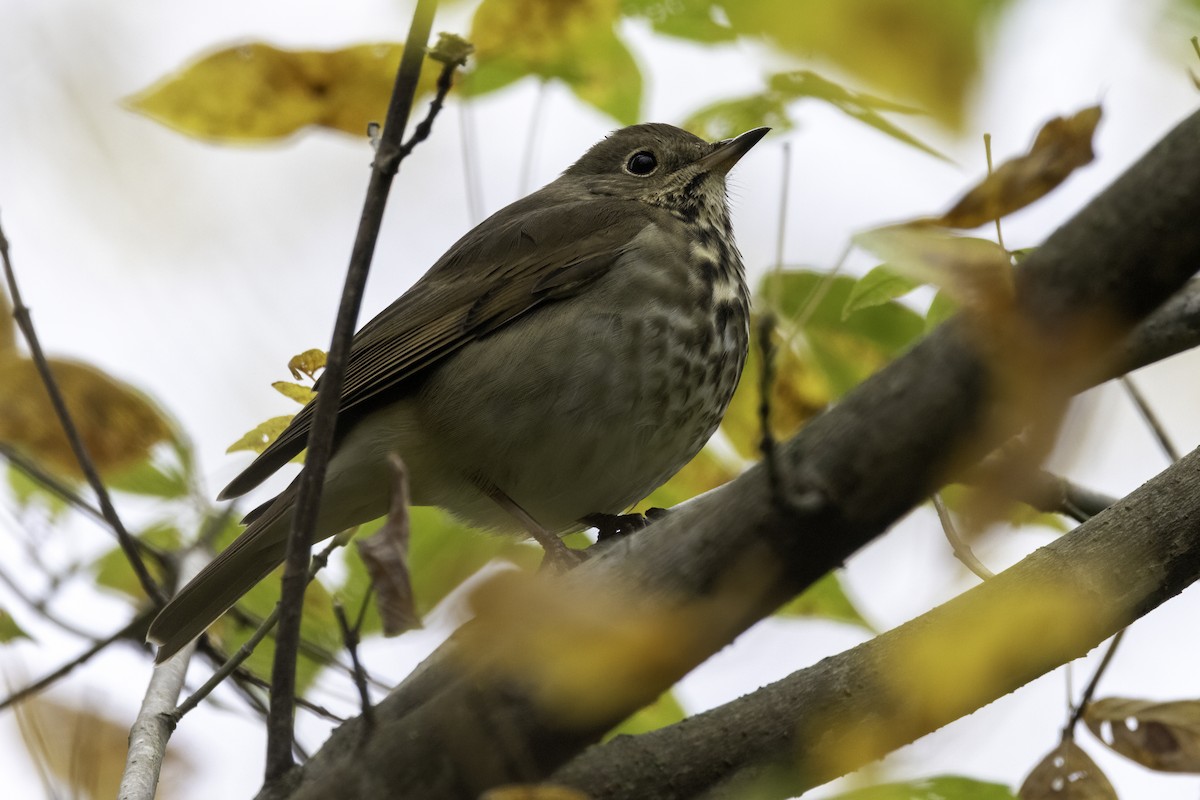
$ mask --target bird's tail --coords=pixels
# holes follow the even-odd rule
[[[284,560],[286,543],[294,506],[295,483],[254,517],[245,532],[223,551],[171,599],[154,620],[149,629],[148,640],[159,644],[156,663],[165,661],[203,632],[240,598]]]

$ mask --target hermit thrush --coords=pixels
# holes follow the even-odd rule
[[[479,528],[533,535],[550,552],[562,546],[556,535],[582,526],[581,519],[597,514],[618,514],[665,482],[697,453],[718,426],[740,376],[747,350],[749,297],[728,214],[724,175],[769,129],[762,128],[713,144],[667,124],[643,124],[622,129],[594,146],[554,182],[494,214],[458,241],[414,286],[358,332],[352,342],[340,404],[336,444],[328,469],[316,530],[318,540],[386,513],[392,479],[388,456],[398,454],[407,465],[413,504],[439,506]],[[149,630],[163,660],[194,638],[283,560],[299,481],[246,517],[247,530],[165,606]],[[221,499],[244,495],[304,448],[314,412],[311,402],[264,452],[222,492]]]

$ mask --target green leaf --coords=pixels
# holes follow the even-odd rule
[[[21,628],[7,611],[0,609],[0,644],[6,644],[18,639],[27,639],[32,640],[28,633]]]
[[[409,548],[409,566],[417,613],[423,616],[448,594],[493,559],[502,558],[532,569],[541,561],[540,547],[510,538],[484,533],[468,528],[445,512],[433,507],[413,507],[409,509],[411,533]],[[347,557],[348,575],[336,592],[346,606],[356,614],[367,594],[370,584],[366,569],[355,551]],[[373,604],[368,608],[363,632],[377,632],[381,630],[380,621]],[[379,520],[360,527],[359,535],[370,535],[383,523]]]
[[[800,70],[773,75],[769,80],[770,90],[789,100],[809,97],[825,101],[849,116],[888,136],[942,160],[949,161],[946,156],[902,129],[882,116],[880,112],[911,114],[921,113],[920,109],[865,93],[850,90],[809,70]]]
[[[133,571],[123,550],[118,545],[109,550],[94,563],[92,568],[98,585],[125,595],[140,601],[146,597],[141,585]],[[181,545],[182,537],[179,531],[173,524],[166,522],[159,522],[136,534],[136,538],[156,548],[168,551],[178,549]],[[153,577],[161,583],[165,577],[160,567],[154,559],[144,559],[147,567]]]
[[[767,126],[779,132],[790,130],[794,125],[789,115],[786,100],[774,93],[764,92],[737,98],[715,102],[692,113],[680,126],[701,137],[712,141],[729,138],[756,127]]]
[[[686,712],[672,692],[666,692],[654,702],[638,711],[605,736],[605,741],[620,735],[637,735],[659,729],[683,720],[686,716]]]
[[[239,451],[251,451],[257,453],[262,453],[270,443],[274,441],[290,422],[293,415],[284,415],[271,418],[258,425],[228,447],[226,452],[231,453]]]
[[[716,7],[711,0],[621,0],[621,10],[624,15],[643,18],[649,21],[656,32],[671,36],[709,44],[734,41],[738,34],[715,13]]]
[[[859,626],[875,634],[875,629],[859,612],[847,595],[836,571],[831,571],[779,610],[778,615],[788,617],[801,617],[820,618]]]
[[[363,44],[332,51],[287,50],[254,41],[210,53],[126,100],[128,107],[182,133],[202,139],[232,142],[269,140],[286,137],[307,126],[321,126],[363,137],[369,123],[384,118],[403,46],[392,43]],[[433,91],[438,69],[422,69],[417,96]]]
[[[883,264],[872,269],[856,282],[843,308],[842,317],[846,319],[857,310],[881,305],[891,300],[904,296],[921,285],[919,282],[896,273]]]
[[[177,499],[187,496],[190,490],[190,481],[185,465],[180,463],[167,463],[162,460],[159,453],[155,453],[149,458],[112,476],[107,482],[109,488],[128,493],[170,499]]]
[[[640,511],[650,508],[670,508],[678,504],[727,482],[737,475],[738,471],[737,467],[728,463],[728,459],[720,457],[713,447],[705,447],[696,457],[665,484],[657,489],[647,498],[637,504],[636,509]]]
[[[561,80],[582,100],[626,125],[636,123],[640,116],[642,89],[641,73],[632,55],[615,32],[620,10],[618,0],[575,0],[569,3],[558,0],[484,0],[476,10],[470,38],[476,47],[476,67],[465,77],[464,90],[470,95],[481,95],[498,89],[526,76]]]
[[[937,291],[925,316],[925,328],[929,332],[959,312],[959,305],[944,291]]]
[[[15,465],[10,463],[7,470],[7,480],[14,499],[18,508],[26,509],[38,503],[45,507],[51,519],[55,519],[69,508],[69,503],[55,493],[47,489],[41,484]]]
[[[905,782],[884,784],[851,791],[834,797],[829,800],[1017,800],[1016,796],[1008,786],[960,776],[939,776]]]
[[[833,397],[839,397],[909,347],[924,331],[921,317],[901,304],[892,301],[860,310],[846,320],[842,320],[842,312],[855,285],[855,279],[844,276],[833,276],[802,270],[786,270],[780,275],[767,278],[771,285],[781,287],[778,304],[785,321],[799,325],[798,317],[805,315],[801,332],[811,351],[814,362],[828,379]]]

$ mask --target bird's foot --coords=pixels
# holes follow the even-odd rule
[[[539,543],[543,546],[545,554],[538,571],[551,571],[557,573],[563,573],[577,566],[587,559],[587,554],[582,550],[576,550],[569,547],[556,536],[548,535],[544,538],[538,538]]]
[[[583,517],[580,521],[588,526],[597,528],[598,532],[597,542],[603,542],[624,536],[642,530],[654,521],[667,515],[668,511],[661,508],[650,508],[644,515],[637,513],[619,515],[605,514],[593,514]]]

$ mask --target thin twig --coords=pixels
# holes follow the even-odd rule
[[[112,634],[96,642],[80,655],[34,682],[0,700],[0,711],[24,700],[44,690],[89,660],[115,642],[124,639],[136,640],[135,634],[140,629],[144,632],[157,610],[151,608],[140,613],[124,626]]]
[[[90,503],[67,484],[7,443],[0,443],[0,456],[25,475],[46,490],[78,510],[90,516],[107,527],[108,523],[103,514],[97,507]]]
[[[993,172],[993,159],[991,145],[991,133],[984,133],[983,137],[987,166],[987,170],[989,177]],[[997,239],[999,246],[1007,252],[1003,239],[1000,218],[998,215],[994,221],[996,229]]]
[[[772,338],[776,327],[774,316],[770,313],[765,313],[759,322],[758,337],[760,350],[759,419],[761,433],[760,448],[767,473],[767,478],[771,493],[772,502],[781,503],[784,496],[780,472],[777,464],[776,443],[770,426],[771,408],[771,394],[774,384],[775,350]]]
[[[333,606],[336,618],[342,633],[344,643],[354,668],[354,681],[359,694],[361,711],[363,720],[363,735],[367,737],[374,729],[375,722],[374,709],[370,697],[365,672],[358,657],[358,647],[360,640],[359,630],[351,627],[347,619],[343,605],[339,602],[335,602]]]
[[[398,71],[355,240],[324,370],[322,391],[318,393],[307,448],[306,466],[302,471],[293,526],[287,541],[285,566],[281,585],[280,620],[273,666],[265,774],[266,783],[274,783],[295,766],[292,755],[295,672],[304,592],[325,473],[331,453],[345,368],[374,248],[378,237],[389,190],[399,164],[399,153],[412,104],[438,0],[418,0]]]
[[[160,607],[167,598],[149,572],[138,551],[136,541],[129,533],[118,516],[110,497],[66,404],[65,399],[48,363],[32,323],[30,311],[23,301],[10,257],[8,240],[0,227],[0,251],[13,308],[13,315],[26,340],[33,361],[39,373],[63,430],[79,465],[96,496],[103,516],[114,532],[143,589],[151,600]]]
[[[777,313],[781,313],[783,271],[788,204],[792,166],[792,157],[791,142],[785,141],[782,146],[782,175],[780,188],[779,213],[777,224],[775,263],[771,274],[770,297],[767,305]]]
[[[471,225],[475,226],[481,221],[483,204],[482,193],[477,166],[478,148],[475,133],[474,117],[470,103],[458,102],[461,148],[468,215]]]
[[[211,677],[172,711],[171,716],[175,723],[193,709],[223,681],[237,670],[252,653],[259,643],[273,630],[280,619],[283,602],[282,597],[272,611],[245,642],[216,669]],[[307,570],[306,585],[314,579],[317,573],[327,565],[329,556],[334,549],[343,544],[341,537],[337,537],[311,560]],[[276,649],[280,647],[277,636]]]
[[[1160,447],[1173,464],[1180,459],[1181,455],[1168,436],[1162,423],[1129,375],[1123,375],[1120,379],[1120,383],[1130,397],[1143,419],[1147,424]]]
[[[522,197],[529,192],[533,174],[534,157],[539,143],[538,135],[542,127],[541,121],[547,97],[549,80],[543,78],[539,84],[538,91],[531,113],[526,139],[526,145],[522,165],[519,189],[519,193]]]
[[[943,500],[940,493],[935,493],[932,497],[932,501],[945,535],[951,545],[954,556],[973,573],[984,581],[994,577],[994,573],[976,557],[972,550],[961,537]]]
[[[0,580],[18,599],[44,619],[65,631],[81,638],[89,640],[93,643],[98,642],[95,634],[78,627],[73,623],[60,617],[49,609],[49,598],[36,599],[28,594],[21,585],[1,568],[0,571]]]
[[[1086,688],[1078,703],[1074,708],[1067,724],[1063,730],[1063,738],[1067,739],[1071,737],[1076,726],[1085,712],[1087,707],[1095,693],[1101,678],[1107,669],[1128,628],[1123,628],[1114,635],[1106,652]]]

